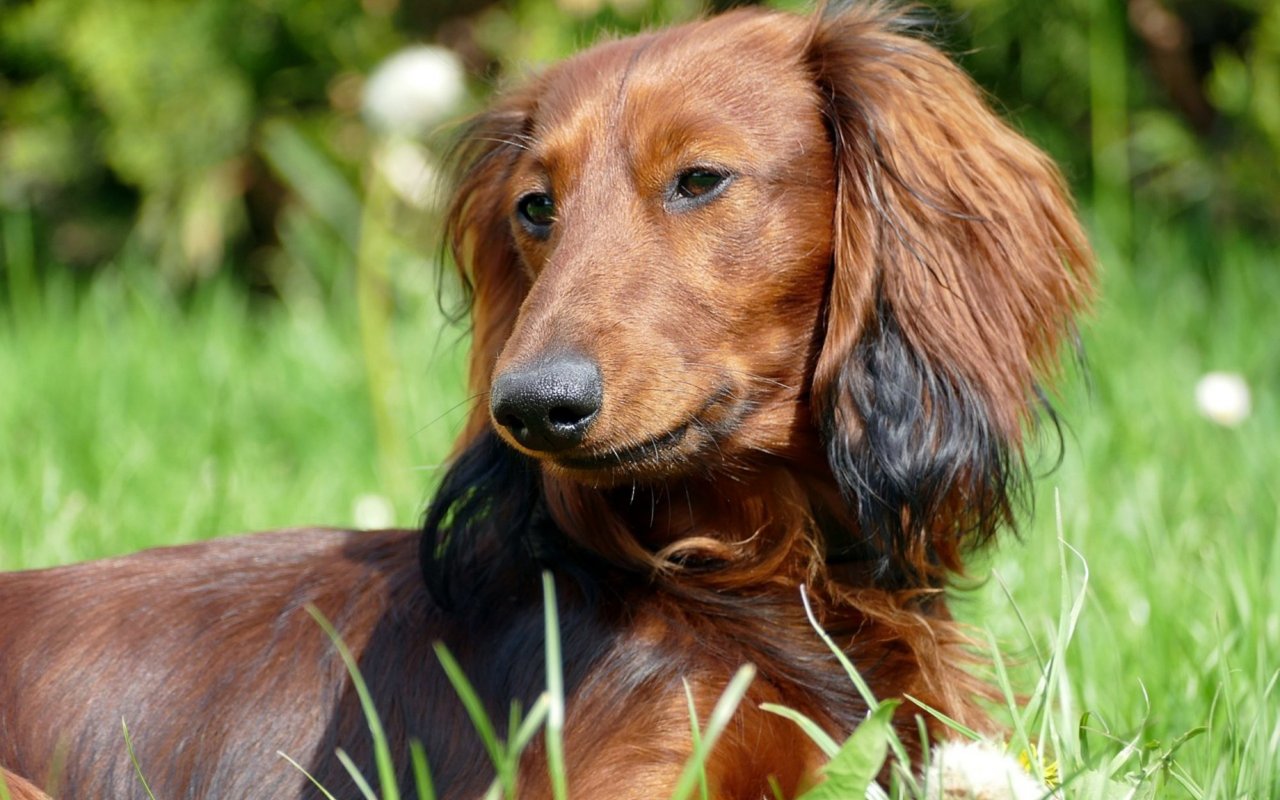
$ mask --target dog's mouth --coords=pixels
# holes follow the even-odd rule
[[[673,474],[681,471],[705,450],[719,449],[721,442],[737,428],[746,411],[743,404],[731,403],[733,388],[726,386],[717,390],[699,409],[671,428],[635,443],[618,446],[599,444],[551,457],[554,464],[571,472],[604,475]]]
[[[695,419],[691,418],[684,423],[666,432],[650,438],[638,444],[618,449],[608,449],[602,452],[556,458],[556,463],[567,468],[577,470],[598,470],[625,467],[662,460],[663,456],[677,450],[695,423]]]

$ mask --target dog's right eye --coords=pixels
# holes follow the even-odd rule
[[[553,198],[547,193],[531,193],[520,198],[517,203],[517,215],[522,225],[533,235],[541,238],[546,236],[555,218],[555,206]]]

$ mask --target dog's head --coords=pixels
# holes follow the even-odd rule
[[[462,448],[492,429],[554,480],[589,488],[722,476],[727,481],[781,466],[829,488],[830,510],[897,585],[924,585],[958,566],[963,543],[989,533],[1010,516],[1010,493],[1020,468],[1022,429],[1042,400],[1036,376],[1052,371],[1056,351],[1091,283],[1091,255],[1055,168],[1044,155],[993,115],[969,79],[932,46],[904,34],[897,18],[866,7],[807,17],[748,10],[595,47],[505,95],[472,127],[462,153],[465,164],[449,217],[450,244],[473,297],[472,390],[488,400],[473,412]]]

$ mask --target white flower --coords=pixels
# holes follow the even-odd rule
[[[376,68],[365,84],[363,91],[363,115],[370,125],[386,133],[408,137],[421,134],[445,118],[462,100],[465,92],[463,68],[456,55],[446,48],[420,45],[411,47],[392,55]]]
[[[925,800],[1036,800],[1053,796],[1050,789],[1037,781],[1024,770],[1019,762],[994,744],[986,742],[946,742],[934,748],[929,767],[924,776]]]
[[[1211,372],[1204,375],[1197,384],[1195,390],[1196,403],[1201,414],[1220,425],[1229,426],[1236,426],[1248,417],[1251,411],[1251,400],[1249,388],[1243,377],[1238,374],[1223,372]]]
[[[394,511],[391,503],[385,496],[369,493],[360,495],[355,500],[353,512],[355,527],[361,529],[383,529],[391,527],[394,522]]]

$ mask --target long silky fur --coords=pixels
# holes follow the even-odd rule
[[[881,586],[937,589],[963,568],[963,555],[1015,521],[1028,478],[1022,440],[1041,412],[1055,428],[1058,423],[1037,375],[1055,372],[1054,344],[1073,335],[1072,312],[1087,299],[1093,260],[1058,174],[1045,157],[981,106],[981,92],[934,49],[904,34],[918,23],[884,4],[849,10],[841,4],[813,23],[808,50],[809,67],[825,101],[829,132],[837,158],[837,245],[830,287],[824,346],[815,371],[813,404],[831,467],[858,524],[854,546],[877,563]]]
[[[929,547],[930,526],[942,518],[953,520],[953,533],[969,547],[981,545],[1000,525],[1015,523],[1015,498],[1027,474],[1021,453],[1003,438],[984,408],[980,395],[960,376],[940,371],[907,342],[892,310],[881,303],[870,327],[829,389],[822,426],[829,464],[847,503],[854,509],[860,528],[859,552],[876,563],[876,583],[886,588],[924,588],[928,582],[915,565],[924,560],[932,570],[943,568]],[[842,435],[835,412],[840,397],[848,397],[862,424],[860,437]]]

